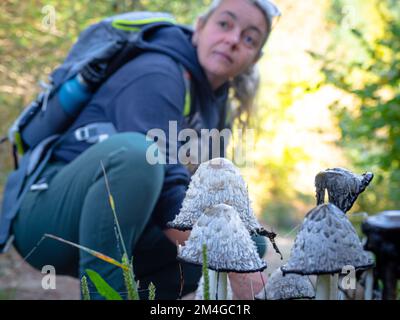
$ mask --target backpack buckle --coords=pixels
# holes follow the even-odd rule
[[[111,123],[94,123],[83,127],[79,128],[74,131],[74,134],[76,141],[82,142],[82,141],[86,142],[90,144],[95,144],[101,142],[105,140],[117,132],[113,124]]]
[[[87,127],[83,127],[76,130],[75,131],[75,137],[77,141],[87,141],[90,137],[90,129]]]
[[[82,127],[84,128],[80,128],[75,131],[75,136],[76,140],[82,142],[82,141],[86,142],[90,144],[95,144],[102,141],[106,140],[109,136],[108,134],[99,134],[97,129],[92,127]]]

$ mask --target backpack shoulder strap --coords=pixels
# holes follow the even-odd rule
[[[185,102],[183,114],[184,117],[188,117],[191,113],[192,109],[192,85],[191,87],[192,82],[191,75],[189,72],[183,65],[179,64],[182,73],[185,86]]]
[[[110,136],[117,133],[115,126],[110,122],[101,122],[97,123],[92,123],[85,126],[79,128],[74,131],[73,139],[80,142],[84,141],[91,144],[95,144],[102,141],[106,139]],[[179,63],[180,70],[181,69],[185,87],[185,103],[183,112],[183,116],[187,117],[191,114],[192,108],[192,91],[191,84],[192,82],[190,73]]]

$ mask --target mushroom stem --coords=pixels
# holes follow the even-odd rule
[[[214,271],[209,269],[208,274],[209,272],[209,282],[210,296],[210,300],[216,300],[216,296],[217,280],[217,273]]]
[[[219,272],[217,277],[218,279],[218,300],[227,300],[227,281],[228,277],[227,273],[223,272]]]
[[[227,273],[223,272],[218,272],[211,270],[209,270],[210,288],[210,299],[213,300],[226,300],[227,298]]]
[[[336,272],[336,274],[330,276],[330,289],[329,300],[338,300],[338,282],[339,276]]]
[[[366,271],[365,285],[364,300],[372,300],[373,296],[373,280],[374,282],[373,275],[373,271],[374,270],[370,269]]]
[[[324,275],[320,275],[317,277],[316,290],[316,300],[329,300],[330,294],[330,285],[331,279],[329,274],[322,274]]]

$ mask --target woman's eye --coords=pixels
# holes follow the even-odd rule
[[[250,35],[245,35],[243,39],[244,42],[246,46],[253,47],[257,47],[258,43],[258,40],[254,37]]]
[[[254,41],[253,37],[247,35],[247,36],[244,37],[244,40],[245,44],[252,46],[255,44],[255,39]]]
[[[228,29],[229,25],[230,24],[226,21],[221,21],[218,23],[221,28],[224,29]]]

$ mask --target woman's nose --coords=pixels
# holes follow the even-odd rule
[[[240,37],[240,32],[236,30],[231,30],[230,32],[226,34],[225,38],[225,42],[230,45],[233,46],[239,45],[241,36]]]

